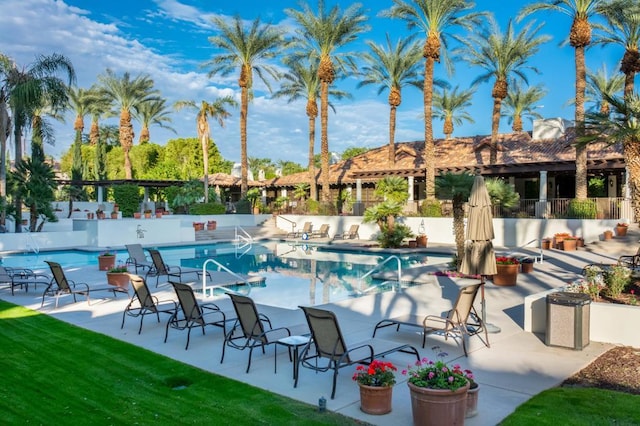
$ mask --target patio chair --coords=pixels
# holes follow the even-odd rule
[[[33,284],[36,288],[38,284],[42,284],[48,286],[51,281],[51,277],[45,274],[38,274],[29,269],[23,268],[13,268],[0,266],[0,283],[5,283],[9,285],[12,295],[14,295],[14,291],[17,286],[22,290],[23,286],[28,293],[29,284]]]
[[[240,350],[249,349],[249,356],[246,371],[248,373],[250,369],[253,349],[259,347],[265,352],[265,346],[278,343],[278,339],[290,336],[293,334],[308,334],[308,328],[303,324],[291,327],[272,328],[272,324],[270,320],[266,315],[258,313],[255,303],[250,297],[232,293],[228,293],[232,301],[236,313],[237,319],[234,325],[225,335],[225,340],[223,344],[221,363],[223,362],[225,355],[225,348],[228,346]]]
[[[86,297],[88,304],[90,301],[90,292],[89,285],[85,283],[77,283],[67,279],[63,270],[60,264],[52,261],[45,261],[49,266],[53,277],[48,286],[43,293],[41,307],[44,305],[45,296],[55,297],[55,308],[58,308],[58,300],[60,296],[69,294],[73,296],[74,304],[77,300],[76,295],[82,295]]]
[[[319,230],[317,231],[312,232],[309,236],[311,237],[309,238],[329,238],[329,233],[328,235],[330,225],[328,224],[322,224]]]
[[[139,335],[142,329],[144,316],[150,314],[155,314],[159,323],[160,321],[159,313],[165,313],[174,314],[177,310],[177,305],[175,301],[171,300],[159,300],[156,296],[152,295],[145,281],[141,276],[133,274],[129,274],[130,281],[134,290],[134,295],[124,310],[121,328],[121,330],[124,326],[126,316],[136,317],[140,317],[140,323],[138,333]]]
[[[171,316],[167,323],[164,342],[167,342],[169,328],[181,330],[188,330],[187,339],[185,350],[187,350],[189,345],[191,329],[195,327],[201,327],[203,336],[205,333],[205,326],[210,325],[221,327],[226,336],[226,323],[236,319],[227,317],[227,313],[223,312],[215,303],[198,303],[192,288],[187,284],[179,283],[170,281],[169,283],[173,286],[178,299],[179,308]]]
[[[349,229],[350,230],[340,233],[336,233],[336,235],[334,235],[333,239],[359,239],[359,225],[357,224],[352,224]]]
[[[139,268],[143,269],[151,269],[153,266],[153,262],[147,257],[141,244],[130,244],[125,246],[129,255],[128,259],[126,261],[126,265],[133,265],[135,269],[137,275]]]
[[[287,238],[301,238],[304,234],[311,235],[313,226],[312,222],[305,222],[302,229],[301,230],[289,232],[287,235]]]
[[[198,280],[202,275],[202,270],[197,268],[192,268],[176,266],[170,266],[165,263],[159,251],[155,249],[149,249],[152,261],[152,265],[145,275],[145,279],[156,276],[156,287],[158,287],[160,276],[167,276],[167,279],[176,278],[180,282],[182,282],[182,276],[186,274],[196,274]],[[211,278],[209,272],[207,272],[207,276]]]
[[[631,269],[640,269],[640,247],[638,247],[636,253],[632,255],[623,255],[618,258],[617,264],[621,266],[625,266]]]
[[[460,338],[465,356],[468,356],[465,341],[465,336],[469,336],[478,335],[484,331],[485,338],[482,342],[490,348],[487,329],[481,318],[477,313],[474,307],[474,303],[479,289],[482,283],[476,284],[464,287],[459,291],[457,299],[452,309],[446,312],[446,316],[430,315],[424,316],[409,314],[389,319],[385,319],[377,323],[374,329],[373,336],[374,338],[378,329],[390,326],[395,326],[398,332],[401,325],[406,326],[423,328],[422,345],[424,349],[427,334],[442,333],[446,339],[450,336],[459,336]]]
[[[419,354],[416,348],[408,344],[399,344],[395,342],[372,338],[364,342],[348,345],[343,337],[335,314],[331,311],[310,307],[301,307],[305,314],[312,337],[309,343],[303,348],[298,361],[302,367],[322,372],[333,370],[333,379],[331,399],[335,398],[337,376],[340,368],[358,364],[368,364],[375,358],[382,357],[395,352],[403,352],[416,355],[416,360],[420,360]],[[319,365],[320,358],[326,358],[327,362]],[[297,384],[299,375],[295,380],[294,388]]]

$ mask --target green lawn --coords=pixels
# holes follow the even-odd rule
[[[337,425],[360,424],[351,419],[331,412],[319,413],[315,407],[210,373],[124,342],[71,325],[23,307],[0,301],[0,367],[2,383],[0,387],[0,410],[3,424],[68,424],[72,425],[155,424],[196,424]]]

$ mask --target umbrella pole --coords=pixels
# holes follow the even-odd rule
[[[485,276],[481,274],[481,308],[482,322],[485,329],[488,333],[500,333],[501,329],[494,325],[486,322],[486,310],[485,287]]]

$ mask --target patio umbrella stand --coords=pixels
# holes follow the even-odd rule
[[[481,175],[476,175],[470,194],[467,227],[467,242],[460,268],[460,273],[471,275],[480,275],[481,285],[481,311],[483,325],[489,333],[500,333],[500,328],[492,324],[486,324],[485,275],[495,275],[497,272],[492,241],[494,237],[494,232],[492,219],[491,202],[484,180]]]

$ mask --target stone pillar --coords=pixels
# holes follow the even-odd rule
[[[547,171],[544,170],[539,172],[540,176],[539,191],[539,200],[536,204],[535,208],[536,218],[547,218],[550,212],[550,208],[549,204],[547,200],[548,196],[547,187],[548,189]]]
[[[360,216],[364,214],[364,205],[362,201],[362,180],[360,179],[356,179],[356,200],[353,206],[353,214],[357,216]]]
[[[102,186],[98,186],[97,191],[97,203],[99,204],[104,202],[104,191]]]
[[[413,176],[409,176],[408,179],[408,196],[409,194],[408,200],[409,202],[413,202],[414,200],[414,178]]]
[[[547,172],[548,171],[544,170],[539,172],[540,176],[539,191],[539,201],[544,201],[546,202],[548,198],[547,187],[548,184],[547,179]]]

